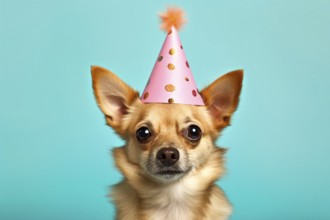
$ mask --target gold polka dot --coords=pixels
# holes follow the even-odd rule
[[[189,78],[187,77],[185,77],[185,81],[189,81]]]
[[[149,92],[146,92],[143,97],[143,99],[147,99],[149,96]]]
[[[163,60],[163,56],[159,56],[158,58],[158,62],[162,61]]]
[[[190,67],[188,61],[186,61],[186,65],[189,69]]]
[[[172,104],[173,102],[174,104],[174,99],[173,98],[169,98],[168,101],[168,103]]]
[[[175,66],[171,63],[169,63],[167,67],[168,67],[169,70],[174,70],[175,68]]]
[[[172,47],[169,51],[169,54],[172,55],[175,53],[174,47],[173,49]]]
[[[174,89],[176,89],[174,85],[170,84],[168,84],[165,86],[165,90],[168,92],[172,92],[176,90]]]

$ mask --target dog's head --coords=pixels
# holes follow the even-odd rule
[[[214,141],[219,135],[222,129],[229,125],[233,113],[237,108],[242,84],[243,72],[242,70],[233,71],[219,78],[200,92],[206,106],[198,106],[179,104],[145,104],[140,101],[138,93],[111,72],[101,67],[92,67],[93,87],[97,103],[104,114],[108,125],[112,127],[126,142],[126,155],[129,162],[138,165],[146,176],[154,180],[164,182],[173,181],[194,170],[199,169],[204,165],[214,150]]]

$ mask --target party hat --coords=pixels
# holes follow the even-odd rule
[[[150,76],[149,80],[141,98],[143,103],[175,103],[197,105],[205,105],[199,93],[182,45],[179,36],[178,31],[184,22],[183,11],[176,8],[169,8],[166,13],[160,15],[162,21],[161,28],[168,32],[166,38]]]

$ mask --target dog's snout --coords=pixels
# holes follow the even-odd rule
[[[172,147],[168,148],[164,148],[160,149],[157,153],[157,160],[158,160],[165,166],[170,166],[174,164],[179,159],[180,155],[178,150]]]

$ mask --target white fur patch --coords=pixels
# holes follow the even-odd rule
[[[177,183],[167,187],[166,189],[161,191],[161,195],[159,195],[159,198],[163,198],[160,200],[162,200],[160,205],[158,209],[152,211],[149,219],[169,220],[172,219],[188,220],[192,219],[192,216],[186,215],[192,211],[188,210],[192,208],[191,206],[191,202],[193,198],[188,198],[190,197],[187,192],[186,192],[184,187],[183,184]]]

